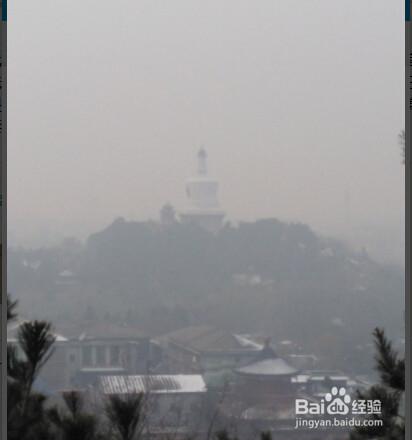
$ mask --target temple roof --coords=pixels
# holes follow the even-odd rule
[[[275,351],[270,345],[270,341],[267,339],[263,348],[258,353],[253,362],[236,370],[236,373],[244,375],[274,376],[289,376],[294,375],[299,371],[291,366],[283,359],[278,357]]]

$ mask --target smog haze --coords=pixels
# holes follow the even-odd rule
[[[195,155],[202,145],[208,151],[211,173],[220,181],[220,199],[230,221],[270,218],[306,223],[321,234],[341,238],[360,250],[364,246],[374,258],[403,265],[404,173],[398,135],[404,126],[404,55],[403,2],[349,0],[344,2],[287,0],[234,1],[121,1],[114,7],[111,2],[84,0],[80,6],[68,1],[23,1],[10,3],[8,85],[9,106],[8,115],[8,224],[10,245],[38,246],[53,244],[67,236],[86,237],[121,216],[129,220],[157,219],[162,205],[169,201],[178,211],[185,205],[185,179],[195,172]]]

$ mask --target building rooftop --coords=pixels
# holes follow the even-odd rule
[[[207,391],[202,375],[136,375],[128,376],[101,376],[99,379],[99,387],[103,394],[126,394],[149,393],[165,394],[184,393],[202,393]]]
[[[255,352],[260,350],[261,346],[254,344],[250,341],[246,341],[246,338],[237,336],[227,331],[208,326],[191,326],[172,332],[161,337],[160,340],[170,343],[178,345],[195,352]]]
[[[78,337],[79,340],[109,339],[130,339],[128,340],[142,339],[147,337],[144,333],[137,329],[129,326],[122,326],[109,323],[99,323],[86,327]]]
[[[237,369],[236,371],[238,374],[247,375],[270,376],[291,376],[296,374],[298,370],[288,364],[287,362],[280,358],[268,358],[253,363],[243,367]]]

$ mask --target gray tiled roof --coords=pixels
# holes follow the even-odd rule
[[[206,385],[201,375],[130,375],[128,376],[101,376],[99,379],[99,389],[105,394],[111,394],[158,393],[198,393],[206,391]]]

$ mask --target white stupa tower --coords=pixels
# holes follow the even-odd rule
[[[195,223],[212,232],[217,232],[221,227],[225,214],[219,205],[218,194],[219,184],[217,180],[210,177],[208,173],[207,154],[203,147],[197,153],[197,174],[193,177],[188,179],[186,183],[187,207],[180,215],[182,221]]]

